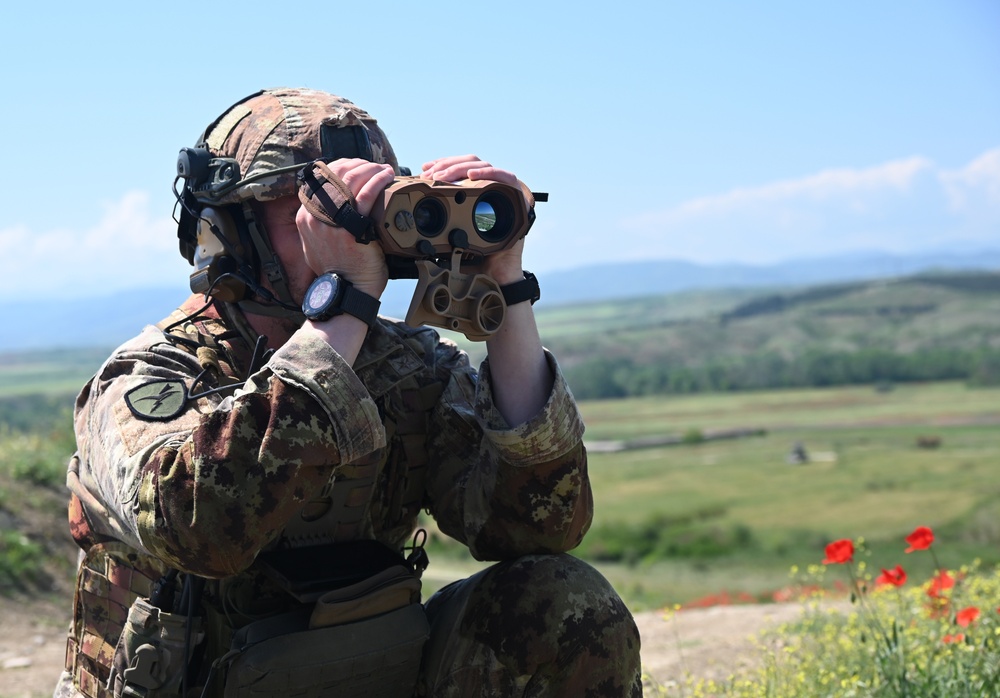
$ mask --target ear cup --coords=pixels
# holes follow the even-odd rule
[[[200,212],[197,224],[197,243],[193,256],[194,271],[189,278],[192,292],[209,295],[223,302],[234,303],[241,301],[248,295],[246,278],[239,261],[245,259],[246,249],[231,211],[206,206]]]

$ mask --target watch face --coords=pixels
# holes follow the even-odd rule
[[[322,312],[337,294],[337,279],[329,275],[325,275],[318,278],[309,289],[305,304],[308,310],[314,313]]]

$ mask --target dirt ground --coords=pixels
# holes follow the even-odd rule
[[[722,606],[682,611],[665,621],[661,612],[644,612],[636,615],[642,639],[642,657],[645,671],[662,684],[668,684],[687,675],[710,678],[725,678],[739,668],[755,662],[758,652],[750,638],[766,626],[794,619],[801,611],[801,604],[787,604]],[[0,599],[0,698],[34,698],[50,695],[64,660],[65,632],[69,618],[69,606],[46,601],[26,604]]]

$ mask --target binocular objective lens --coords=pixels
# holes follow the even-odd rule
[[[425,197],[419,201],[413,210],[413,217],[418,232],[425,237],[434,237],[442,232],[447,222],[447,214],[443,205],[440,201],[432,197]]]
[[[480,200],[476,204],[474,212],[474,223],[476,231],[480,233],[489,233],[495,227],[497,220],[496,212],[492,205],[487,201]]]
[[[513,205],[509,199],[497,190],[485,192],[477,201],[474,208],[473,222],[476,232],[486,241],[492,243],[503,241],[513,230],[515,214]]]

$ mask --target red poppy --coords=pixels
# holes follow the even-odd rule
[[[854,548],[853,543],[850,539],[841,539],[828,544],[825,549],[826,556],[821,563],[826,564],[843,564],[853,561]]]
[[[964,633],[959,633],[955,634],[947,634],[942,637],[942,641],[946,644],[954,643],[958,643],[964,641],[965,637]]]
[[[918,526],[912,533],[905,538],[906,542],[911,545],[904,552],[909,553],[919,550],[925,550],[929,548],[934,540],[934,535],[931,528],[924,526]]]
[[[956,615],[955,623],[962,627],[967,627],[972,623],[976,621],[980,614],[978,607],[968,607],[959,611]]]
[[[955,581],[953,577],[949,574],[947,570],[941,570],[932,580],[927,592],[928,595],[935,598],[941,597],[941,592],[954,587]]]
[[[900,587],[904,585],[907,579],[906,573],[901,566],[897,564],[894,570],[890,570],[882,569],[882,574],[875,580],[877,585],[891,585],[896,587]]]

